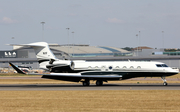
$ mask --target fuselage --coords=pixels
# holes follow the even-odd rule
[[[82,75],[109,75],[113,74],[120,75],[123,77],[120,79],[127,79],[137,77],[158,77],[169,76],[177,74],[178,72],[169,67],[165,64],[160,62],[142,61],[82,61],[75,61],[65,60],[62,62],[63,61],[52,63],[54,64],[50,66],[53,66],[54,71],[57,71],[54,73],[79,73]]]

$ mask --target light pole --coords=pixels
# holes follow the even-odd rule
[[[42,41],[44,41],[44,26],[45,22],[41,22],[42,26]]]
[[[137,40],[137,57],[138,55],[138,34],[136,34]]]
[[[162,46],[164,50],[164,31],[162,31]]]
[[[141,43],[140,32],[139,30],[139,46],[142,46],[141,45]],[[140,51],[141,49],[141,47],[140,47]]]
[[[14,45],[14,41],[15,37],[10,38],[12,39],[12,42]]]
[[[69,29],[71,28],[65,28],[67,29],[68,39],[68,58],[69,56]]]
[[[72,56],[74,56],[74,33],[76,32],[72,32],[72,36],[73,40],[72,38],[73,44],[73,52]]]

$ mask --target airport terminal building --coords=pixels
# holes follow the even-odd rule
[[[58,59],[82,60],[95,61],[99,60],[100,61],[106,60],[121,61],[129,60],[134,61],[158,61],[166,63],[168,66],[172,67],[176,67],[180,68],[180,52],[165,52],[164,49],[154,49],[145,47],[141,47],[138,49],[135,48],[134,51],[129,51],[119,48],[112,47],[106,46],[99,46],[79,45],[75,44],[67,45],[49,44],[49,47],[54,54]],[[30,66],[33,68],[38,69],[39,67],[34,50],[35,49],[33,49],[29,47],[25,47],[13,46],[13,49],[9,51],[0,51],[0,68],[8,68],[9,66],[8,62],[12,62],[16,65],[21,65]]]
[[[84,59],[88,60],[90,58],[96,59],[97,57],[101,58],[102,57],[106,57],[110,58],[122,56],[131,56],[133,55],[132,52],[127,51],[119,48],[103,46],[98,46],[80,45],[63,45],[53,44],[49,44],[49,47],[50,49],[58,59],[72,59],[70,60],[79,59]],[[5,67],[6,69],[9,65],[8,66],[8,62],[12,62],[16,65],[24,65],[31,66],[34,68],[38,68],[39,66],[37,62],[36,56],[33,48],[27,47],[13,46],[13,49],[10,51],[0,51],[0,66],[1,68]]]

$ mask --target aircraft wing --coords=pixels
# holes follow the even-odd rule
[[[102,79],[117,79],[122,78],[122,75],[115,74],[107,75],[83,75],[80,73],[57,73],[43,74],[39,74],[34,73],[30,74],[27,75],[43,75],[42,78],[54,79],[58,80],[62,80],[69,81],[78,82],[82,79],[89,79],[93,80]],[[17,72],[22,74],[26,74],[17,67],[10,62],[9,63]]]
[[[52,73],[50,74],[41,74],[43,75],[42,78],[53,79],[57,80],[61,80],[68,81],[77,82],[81,81],[81,79],[97,80],[111,80],[115,79],[118,80],[123,77],[121,76],[123,75],[115,75],[117,74],[111,75],[83,75],[80,73]]]
[[[71,77],[84,78],[120,78],[123,76],[115,74],[107,75],[83,75],[80,73],[51,73],[49,74],[42,74],[45,75],[58,76],[67,77]]]

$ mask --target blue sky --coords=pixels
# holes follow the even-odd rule
[[[66,28],[70,28],[69,33],[69,43],[82,44],[89,44],[93,46],[110,46],[122,48],[123,47],[136,47],[137,45],[144,46],[148,46],[154,48],[162,48],[163,46],[167,48],[180,48],[180,10],[179,3],[180,5],[180,0],[0,0],[0,50],[5,50],[12,49],[12,47],[5,45],[10,43],[17,44],[22,44],[43,41],[50,43],[67,44],[68,42],[68,32]],[[42,38],[42,25],[40,24],[43,20],[45,22],[44,27],[44,38]],[[139,43],[136,34],[139,34],[140,30]]]

